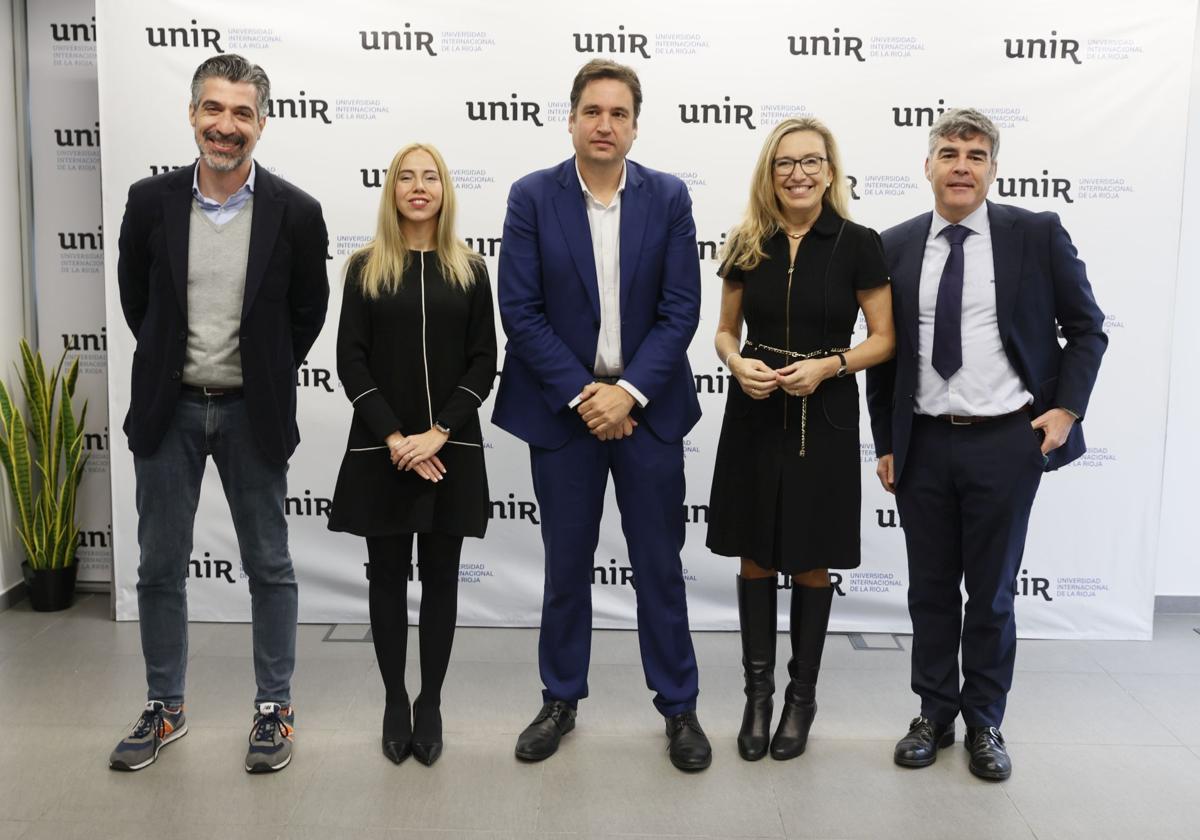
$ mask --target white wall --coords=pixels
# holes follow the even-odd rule
[[[1200,28],[1198,24],[1191,85],[1183,209],[1171,365],[1170,395],[1156,589],[1156,594],[1171,596],[1200,596],[1200,552],[1196,538],[1196,502],[1200,497],[1197,482],[1200,477],[1200,449],[1194,440],[1200,425],[1200,377],[1197,373],[1197,364],[1200,360],[1200,332],[1195,323],[1200,307],[1200,125]],[[1146,151],[1153,155],[1153,129],[1148,129]],[[1136,405],[1130,404],[1131,422],[1136,422]]]
[[[11,391],[14,386],[19,390],[13,363],[19,359],[18,342],[24,332],[25,284],[23,276],[18,175],[19,170],[14,69],[12,56],[14,51],[12,0],[0,0],[0,301],[0,372]],[[19,541],[10,526],[0,529],[0,593],[6,592],[21,581],[20,564],[24,556]],[[11,492],[5,478],[2,482],[4,523],[11,521],[7,515],[11,506]]]

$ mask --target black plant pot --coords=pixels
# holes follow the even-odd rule
[[[56,611],[68,608],[72,604],[75,587],[77,564],[73,563],[65,567],[35,570],[29,566],[28,562],[22,562],[22,571],[31,606],[38,611]]]

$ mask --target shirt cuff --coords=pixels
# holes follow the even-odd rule
[[[568,403],[568,408],[573,410],[580,404],[582,400],[582,396],[578,395]]]
[[[1074,411],[1070,409],[1065,407],[1059,406],[1061,409],[1069,414],[1077,421],[1081,419],[1079,414]]]
[[[648,403],[648,399],[633,385],[622,377],[616,384],[628,392],[643,409]]]

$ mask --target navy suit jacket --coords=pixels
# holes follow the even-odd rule
[[[510,190],[498,271],[498,306],[507,339],[506,354],[492,422],[532,445],[549,449],[559,448],[582,427],[580,417],[567,406],[592,379],[600,325],[599,289],[585,199],[572,158],[553,168],[532,173],[516,182]],[[620,201],[620,295],[622,375],[649,400],[638,414],[641,434],[648,430],[665,442],[679,442],[701,416],[686,352],[699,322],[700,272],[689,193],[680,179],[627,161],[626,185]]]
[[[329,293],[326,268],[327,233],[319,202],[259,165],[257,169],[240,334],[240,351],[246,408],[257,443],[270,462],[285,463],[299,442],[296,420],[296,372],[323,326]],[[170,423],[181,388],[188,332],[187,283],[194,165],[141,180],[130,187],[119,239],[118,280],[122,310],[137,342],[133,359],[130,408],[123,425],[132,451],[142,457],[155,453]]]
[[[1054,407],[1068,409],[1083,419],[1108,339],[1103,330],[1104,315],[1096,304],[1082,261],[1056,213],[1036,212],[988,202],[995,276],[998,327],[1005,352],[1019,377],[1032,396],[1035,417]],[[893,288],[893,307],[897,342],[894,360],[867,371],[867,399],[877,455],[893,454],[895,479],[900,480],[910,435],[917,387],[919,290],[924,251],[932,221],[932,213],[926,213],[883,232],[882,238]],[[1049,453],[1046,472],[1064,466],[1086,451],[1081,423],[1076,422],[1063,446]]]

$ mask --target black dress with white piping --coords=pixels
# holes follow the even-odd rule
[[[337,344],[338,377],[355,411],[333,498],[328,528],[368,537],[417,532],[482,537],[488,521],[489,499],[478,411],[495,381],[497,354],[492,295],[486,267],[478,262],[473,285],[465,290],[445,279],[435,253],[414,251],[398,291],[371,300],[362,294],[359,278],[361,260],[350,263],[344,288]],[[426,432],[436,422],[452,432],[438,455],[447,470],[444,479],[434,484],[412,471],[399,471],[391,464],[385,438],[396,430],[406,435]]]

